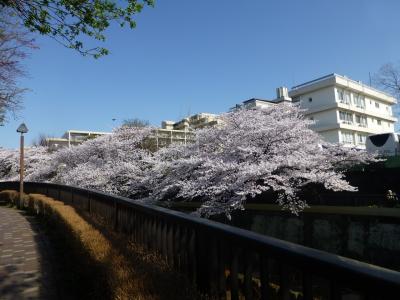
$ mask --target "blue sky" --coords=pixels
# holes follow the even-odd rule
[[[36,38],[40,49],[33,52],[30,58],[24,63],[30,77],[21,80],[21,85],[32,89],[25,95],[24,106],[17,120],[12,119],[0,128],[0,147],[18,147],[18,136],[15,131],[21,121],[26,123],[31,131],[26,135],[28,143],[42,133],[59,137],[67,129],[109,131],[127,118],[139,118],[147,120],[158,126],[163,119],[177,120],[191,113],[205,112],[218,113],[226,111],[235,104],[253,97],[274,98],[275,88],[282,85],[291,86],[334,72],[368,83],[368,73],[377,71],[383,63],[400,61],[400,17],[400,1],[396,0],[252,0],[213,0],[158,0],[154,8],[146,8],[137,18],[136,30],[120,29],[116,25],[107,32],[108,39],[105,45],[112,53],[98,60],[83,57],[45,37]]]

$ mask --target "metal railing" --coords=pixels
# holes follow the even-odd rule
[[[59,200],[104,219],[106,224],[115,230],[126,235],[149,250],[158,252],[176,269],[187,276],[201,292],[223,299],[317,299],[340,299],[350,297],[354,299],[393,299],[398,297],[400,290],[400,273],[390,270],[269,237],[245,230],[160,207],[139,203],[127,198],[109,195],[104,193],[75,187],[46,183],[27,182],[24,189],[28,193],[41,193]],[[18,190],[18,182],[0,182],[0,190],[11,189]]]

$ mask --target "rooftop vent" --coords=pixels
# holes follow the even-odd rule
[[[278,100],[280,98],[287,98],[289,97],[288,92],[288,88],[286,87],[278,87],[276,90]]]

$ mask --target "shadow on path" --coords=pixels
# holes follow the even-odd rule
[[[52,234],[48,224],[36,216],[29,215],[27,212],[8,207],[4,205],[0,205],[0,299],[4,300],[19,299],[78,299],[79,297],[75,292],[74,285],[77,284],[72,273],[68,271],[68,253],[63,249],[63,245],[57,242],[56,236]]]

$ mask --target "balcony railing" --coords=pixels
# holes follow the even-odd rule
[[[363,105],[355,104],[355,107],[361,109],[365,110],[366,109],[365,105]]]
[[[350,105],[352,104],[350,103],[352,102],[341,99],[339,99],[339,103],[347,105],[351,106]]]
[[[344,120],[340,120],[340,123],[349,125],[353,125],[353,122],[352,121]]]

